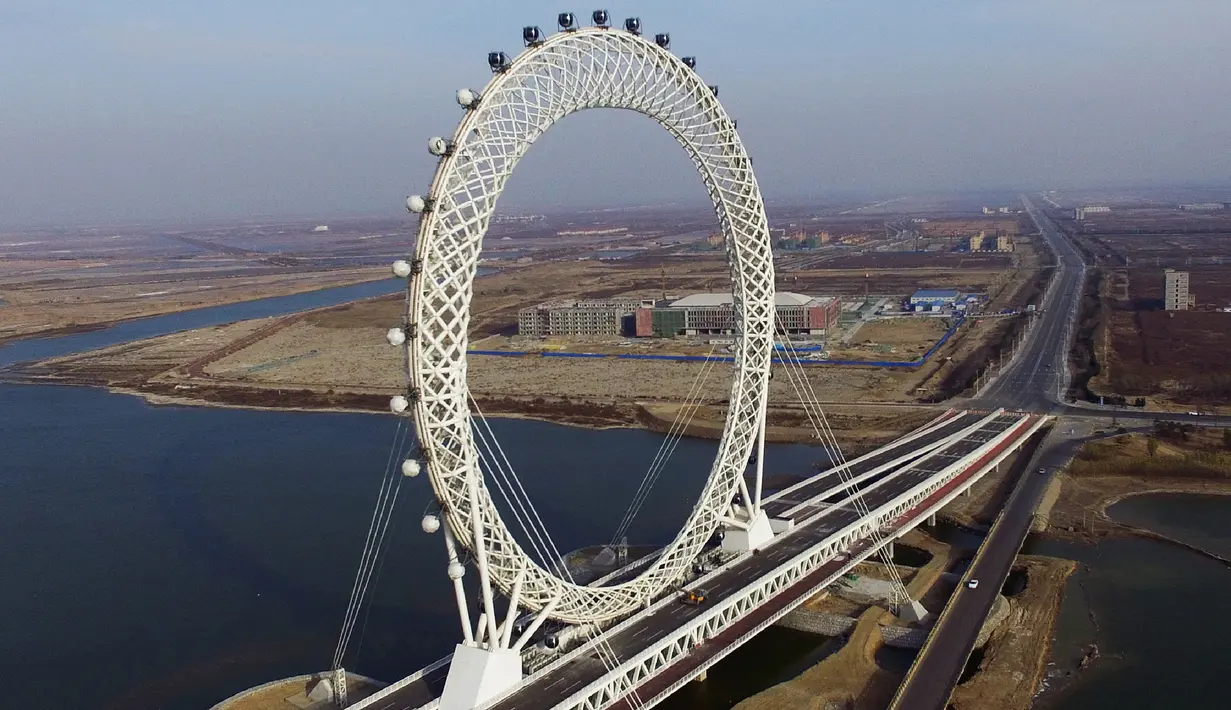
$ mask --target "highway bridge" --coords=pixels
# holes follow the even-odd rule
[[[1011,455],[1044,424],[1044,416],[997,410],[986,412],[948,412],[927,425],[878,450],[849,462],[850,476],[833,467],[765,499],[765,509],[789,526],[757,552],[746,552],[688,582],[691,587],[704,589],[708,598],[704,605],[683,605],[674,593],[665,595],[643,611],[602,630],[601,642],[608,645],[620,662],[613,669],[599,657],[597,638],[567,651],[482,707],[494,710],[651,707],[897,537],[918,526]],[[376,710],[428,710],[439,707],[450,661],[448,657],[351,706]],[[861,494],[870,514],[862,516],[852,503]]]

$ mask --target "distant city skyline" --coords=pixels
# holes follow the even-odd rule
[[[425,140],[451,133],[461,115],[452,93],[463,85],[479,90],[488,80],[486,51],[520,52],[520,27],[531,23],[553,32],[556,12],[569,9],[585,20],[593,7],[543,3],[368,2],[354,6],[309,0],[292,4],[223,2],[199,4],[120,0],[102,6],[80,0],[11,0],[0,6],[0,91],[0,226],[270,217],[398,214],[405,194],[426,191],[434,168]],[[1203,0],[956,1],[939,8],[913,3],[786,3],[769,13],[756,3],[714,2],[606,5],[613,17],[640,16],[648,31],[671,31],[676,52],[697,55],[699,73],[722,88],[722,100],[739,125],[767,199],[1109,186],[1231,185],[1231,75],[1231,47],[1222,36],[1231,21],[1231,3]],[[635,113],[592,111],[568,118],[545,135],[516,172],[500,205],[507,210],[546,211],[667,202],[699,203],[706,198],[687,158],[666,133]]]

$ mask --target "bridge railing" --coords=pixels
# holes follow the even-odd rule
[[[610,705],[662,669],[670,666],[697,646],[711,639],[772,599],[779,593],[843,551],[850,551],[850,558],[833,573],[809,590],[813,594],[853,567],[896,536],[885,536],[877,546],[866,542],[874,526],[881,529],[886,521],[899,519],[939,489],[982,460],[986,468],[992,466],[1000,448],[1012,449],[1012,445],[1023,440],[1021,429],[1030,419],[1025,417],[1017,426],[1011,427],[945,469],[942,482],[937,485],[917,486],[906,493],[877,507],[868,517],[850,524],[763,576],[740,593],[725,600],[711,611],[680,627],[659,642],[645,649],[609,673],[589,684],[554,707],[561,709],[596,710]],[[786,605],[752,630],[729,643],[670,687],[676,688],[702,672],[753,634],[787,613],[809,596],[802,594],[794,601]],[[919,519],[949,500],[949,496],[916,512]],[[853,550],[855,544],[866,544],[861,550]],[[960,486],[951,493],[960,494]]]

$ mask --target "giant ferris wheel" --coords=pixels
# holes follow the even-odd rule
[[[750,160],[713,87],[699,76],[694,58],[673,55],[668,35],[644,36],[638,18],[612,28],[604,11],[594,12],[594,26],[580,27],[569,12],[558,17],[561,31],[548,37],[534,26],[523,29],[525,50],[514,59],[495,51],[487,57],[494,76],[482,91],[459,90],[456,97],[466,113],[450,139],[432,138],[428,149],[440,159],[428,194],[408,197],[407,209],[420,215],[417,245],[413,260],[394,263],[395,274],[409,278],[405,323],[389,332],[390,341],[405,348],[409,391],[392,399],[393,412],[412,414],[419,442],[419,454],[402,465],[408,475],[425,469],[438,500],[440,517],[425,518],[425,531],[443,527],[467,641],[483,638],[489,647],[510,648],[511,628],[497,623],[493,595],[502,594],[512,607],[504,624],[511,624],[517,608],[568,624],[604,624],[637,612],[678,584],[720,525],[741,528],[753,547],[769,532],[759,501],[759,480],[752,491],[743,477],[754,450],[762,444],[774,330],[774,271],[765,210]],[[586,109],[626,109],[652,118],[675,138],[693,162],[710,197],[723,232],[736,309],[737,337],[728,411],[716,458],[698,501],[675,539],[634,578],[604,586],[582,586],[544,567],[513,538],[491,496],[473,431],[475,414],[467,383],[468,330],[474,281],[482,243],[506,181],[534,142],[557,122]],[[469,566],[477,569],[481,591],[480,621],[472,634],[461,580]]]

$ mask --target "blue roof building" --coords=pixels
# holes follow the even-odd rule
[[[925,305],[946,305],[955,303],[961,295],[958,291],[954,290],[930,289],[923,289],[915,292],[910,298],[910,304],[913,306],[922,304]]]

